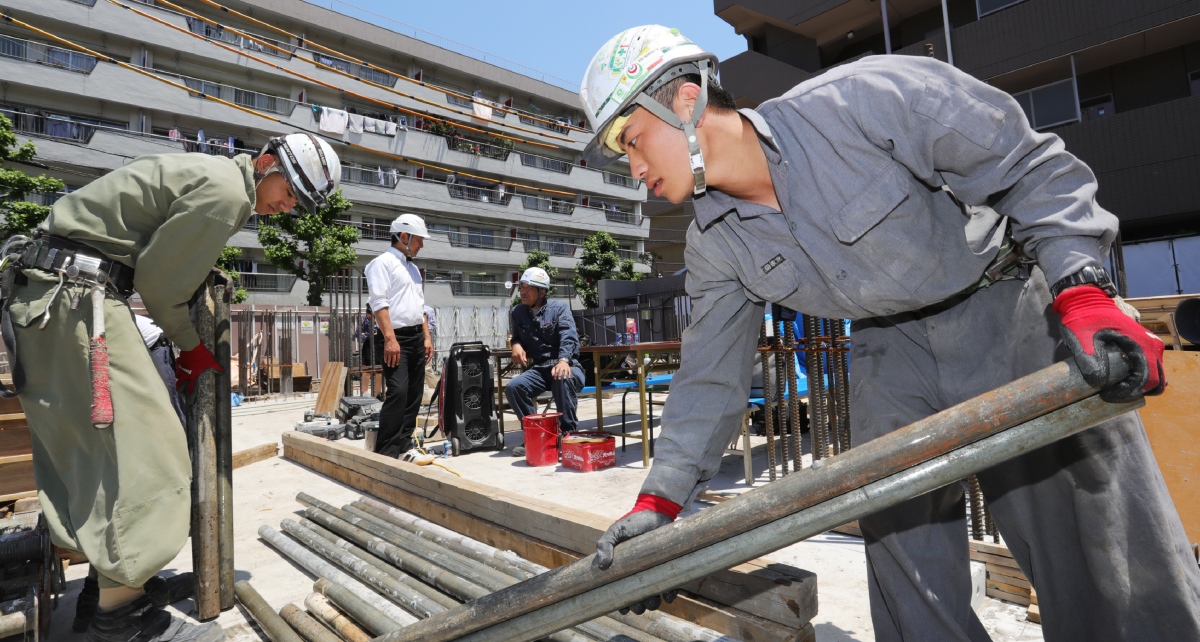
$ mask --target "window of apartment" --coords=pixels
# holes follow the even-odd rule
[[[1025,0],[976,0],[977,12],[980,17],[999,11],[1013,5],[1023,2]]]
[[[1021,106],[1034,129],[1038,130],[1080,120],[1079,106],[1076,100],[1076,92],[1073,78],[1067,79],[1015,94],[1014,97]]]

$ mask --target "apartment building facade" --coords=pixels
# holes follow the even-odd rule
[[[714,12],[747,38],[747,51],[720,63],[722,84],[732,91],[741,106],[755,106],[832,67],[868,55],[931,55],[1015,95],[1036,130],[1060,135],[1070,151],[1089,164],[1099,178],[1098,202],[1120,218],[1123,267],[1130,297],[1200,292],[1200,103],[1200,0],[757,0],[713,0]],[[650,246],[656,252],[682,262],[681,229],[691,220],[686,209],[651,203],[646,206],[654,225]]]
[[[623,257],[639,258],[650,230],[640,211],[646,188],[619,166],[602,171],[584,166],[580,153],[589,138],[575,92],[300,0],[209,1],[197,0],[11,0],[6,11],[43,33],[0,22],[0,111],[14,121],[19,140],[33,140],[47,175],[62,179],[70,192],[140,155],[189,152],[228,155],[257,152],[269,137],[298,130],[321,132],[342,155],[344,195],[354,204],[345,222],[359,228],[358,269],[388,247],[388,225],[401,212],[423,215],[433,233],[417,261],[426,273],[426,299],[431,305],[488,306],[506,304],[510,296],[504,286],[531,249],[544,249],[559,272],[555,291],[580,306],[569,281],[586,236],[604,229],[619,241]],[[242,278],[255,304],[302,304],[308,284],[278,271],[264,257],[252,222],[229,242],[243,249]]]

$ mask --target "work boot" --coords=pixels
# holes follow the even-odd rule
[[[423,453],[414,448],[401,455],[400,458],[403,461],[422,466],[432,464],[436,459],[434,455]]]
[[[162,608],[193,596],[195,585],[194,573],[186,572],[169,577],[153,576],[143,586],[146,593],[151,598],[153,606],[157,608]]]
[[[154,607],[161,608],[191,597],[194,592],[194,573],[188,572],[168,577],[155,576],[148,579],[143,588]],[[76,612],[72,627],[73,631],[81,633],[87,631],[97,610],[99,598],[99,590],[97,578],[90,574],[85,578],[84,586],[76,602]]]
[[[83,587],[76,601],[76,612],[72,627],[73,631],[79,633],[87,631],[97,610],[99,599],[99,592],[98,579],[91,573],[85,578]]]
[[[87,642],[222,642],[226,637],[220,625],[215,622],[203,624],[193,624],[172,616],[166,611],[154,606],[149,595],[143,595],[128,604],[108,611],[98,610],[87,632]]]

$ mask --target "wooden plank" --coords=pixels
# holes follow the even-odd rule
[[[1028,606],[1030,602],[1028,596],[1010,593],[989,587],[985,591],[987,596],[1018,604],[1024,606]]]
[[[1200,423],[1195,420],[1200,414],[1200,352],[1167,350],[1164,355],[1164,373],[1169,384],[1161,396],[1146,397],[1146,405],[1139,412],[1156,459],[1190,542],[1200,542]]]
[[[756,642],[762,640],[797,642],[815,642],[815,635],[811,622],[798,627],[786,627],[761,617],[694,595],[681,595],[672,604],[663,604],[660,609],[667,613],[722,633],[736,639]]]
[[[1001,544],[985,542],[983,540],[969,540],[969,549],[983,553],[1012,558],[1012,554],[1007,547]]]
[[[11,419],[0,423],[0,456],[7,456],[32,453],[32,443],[29,429],[23,414],[17,414],[18,419]],[[5,415],[11,417],[14,415]]]
[[[1042,622],[1040,615],[1040,607],[1035,603],[1029,605],[1027,612],[1027,620],[1036,623],[1041,624]]]
[[[1031,589],[1015,586],[989,578],[986,583],[986,587],[1005,592],[1028,597]]]
[[[314,410],[316,414],[332,413],[336,410],[344,388],[346,373],[345,365],[340,362],[326,362],[321,370],[322,382]]]
[[[32,455],[5,457],[8,463],[0,463],[0,496],[7,496],[36,490],[36,484],[34,478]]]
[[[857,520],[856,520],[834,528],[831,531],[847,535],[858,537],[863,537]]]
[[[278,443],[272,443],[253,447],[236,452],[232,456],[232,468],[235,469],[245,466],[267,459],[277,457],[279,448]]]
[[[1010,557],[1006,557],[977,552],[972,550],[970,553],[970,559],[1007,567],[1015,569],[1019,571],[1019,567],[1015,561]]]
[[[992,566],[988,565],[987,574],[989,580],[994,579],[998,582],[1000,582],[1027,590],[1032,589],[1031,585],[1024,576],[1015,576],[1008,573],[998,572],[991,569],[1003,569],[1011,572],[1013,570],[1006,567]]]
[[[37,497],[37,490],[30,490],[21,492],[0,495],[0,502],[4,502],[33,497]]]
[[[0,415],[20,413],[25,413],[20,403],[19,397],[9,397],[7,398],[0,398]],[[5,382],[5,386],[11,386],[11,381]]]
[[[1037,605],[1038,603],[1037,595],[1036,590],[1031,590],[1031,596],[1030,594],[1031,601],[1031,605]]]
[[[586,512],[528,497],[468,480],[452,477],[336,442],[332,442],[291,431],[283,434],[285,457],[387,501],[395,501],[384,496],[396,497],[396,490],[408,493],[578,555],[590,554],[611,520]],[[728,600],[742,610],[797,629],[810,620],[816,609],[816,577],[810,573],[787,566],[755,561],[714,575],[711,582],[701,582],[691,587],[699,595],[724,602]]]

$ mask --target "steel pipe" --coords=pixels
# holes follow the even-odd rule
[[[386,614],[400,625],[410,624],[417,621],[415,617],[373,591],[368,587],[281,533],[267,525],[262,525],[258,531],[260,536],[282,553],[317,577],[325,577],[352,591],[359,597]]]
[[[347,613],[363,627],[367,632],[379,636],[396,630],[400,627],[394,620],[382,611],[362,599],[346,588],[332,582],[325,578],[318,578],[314,584],[313,591],[325,596],[336,606]]]
[[[236,582],[234,587],[237,600],[244,606],[266,635],[270,638],[271,642],[304,642],[296,632],[292,630],[285,620],[279,616],[253,587],[245,580]]]
[[[311,616],[295,605],[288,603],[279,612],[280,617],[297,633],[308,642],[341,642],[340,638]]]
[[[448,639],[439,635],[427,636],[419,629],[384,638],[384,640],[417,639],[408,635],[422,635],[421,640],[455,639],[464,642],[499,642],[537,639],[542,631],[553,630],[639,596],[657,594],[683,582],[689,582],[820,533],[847,521],[861,518],[915,496],[958,481],[966,474],[988,468],[1007,459],[1024,454],[1144,404],[1108,404],[1094,397],[949,453],[927,461],[885,479],[871,483],[830,500],[712,546],[601,587],[560,600],[540,610],[517,617],[507,616],[499,624],[465,635],[455,632]],[[495,597],[525,599],[514,591]],[[438,624],[434,619],[420,623]]]
[[[286,519],[280,524],[283,531],[292,536],[310,549],[338,565],[355,577],[419,618],[423,618],[447,610],[447,608],[431,600],[411,587],[403,584],[347,551],[292,520]]]
[[[534,611],[570,602],[582,613],[604,613],[636,599],[676,587],[782,547],[818,531],[807,530],[824,523],[803,510],[843,502],[827,529],[951,482],[1141,405],[1136,404],[1105,404],[1096,398],[1055,413],[1051,418],[1030,422],[1034,418],[1096,394],[1072,363],[1062,362],[859,446],[828,461],[688,517],[624,543],[613,566],[602,572],[591,568],[591,556],[545,573],[518,585],[461,606],[388,637],[388,642],[449,640],[491,627]],[[625,583],[617,601],[581,604],[572,597],[586,593],[596,598],[598,589],[633,575],[639,578]],[[991,437],[972,459],[954,452]],[[890,487],[895,478],[909,482],[888,496],[879,496],[879,487]],[[931,474],[946,468],[963,469],[957,477],[943,480]],[[1116,379],[1129,369],[1119,357],[1109,366]],[[662,584],[647,582],[648,568],[662,574]],[[775,523],[786,521],[795,532],[770,530]],[[698,558],[722,559],[723,566],[711,567]],[[904,472],[935,460],[915,473]],[[970,466],[945,466],[965,460]],[[871,493],[860,490],[875,483]],[[1024,423],[1024,430],[1008,430]],[[678,561],[687,556],[691,564]]]
[[[351,619],[342,614],[322,595],[318,593],[311,593],[305,600],[304,605],[312,615],[336,633],[339,637],[347,642],[367,642],[371,641],[371,636],[364,631]]]
[[[446,608],[457,606],[459,602],[432,587],[409,575],[351,542],[347,541],[331,531],[305,518],[301,518],[298,524],[328,540],[341,549],[345,550],[401,583],[409,587]]]
[[[367,505],[387,513],[390,523],[402,525],[440,545],[454,545],[477,552],[480,556],[497,562],[502,565],[513,564],[499,570],[507,572],[523,580],[548,571],[547,567],[530,562],[510,551],[504,551],[441,526],[389,505],[369,496],[362,496],[357,504]],[[641,616],[631,614],[621,615],[618,611],[607,615],[613,619],[661,638],[681,642],[732,642],[732,639],[715,631],[672,616],[661,611],[648,611]]]
[[[213,288],[214,308],[214,357],[223,370],[215,375],[214,417],[215,421],[214,442],[216,454],[218,558],[218,589],[220,610],[224,611],[233,607],[235,575],[234,548],[232,461],[231,338],[230,299],[230,285],[223,274],[216,274],[209,278],[216,282]]]
[[[195,582],[194,595],[197,619],[203,621],[217,617],[221,610],[219,539],[219,496],[216,411],[216,371],[207,371],[199,376],[195,384],[195,394],[187,413],[189,441],[192,451],[192,500],[191,533],[193,565]],[[211,276],[201,286],[192,300],[191,309],[193,323],[202,342],[210,351],[214,348],[215,330],[215,303]]]

